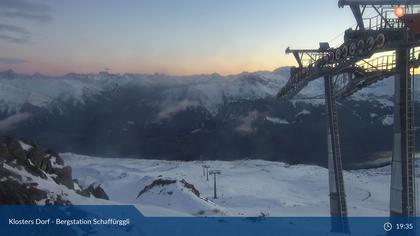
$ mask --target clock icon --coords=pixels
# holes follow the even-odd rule
[[[385,231],[387,232],[391,231],[393,227],[391,223],[388,222],[383,225],[385,226],[383,226]]]

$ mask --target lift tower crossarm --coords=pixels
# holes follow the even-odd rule
[[[361,10],[359,5],[355,4],[351,4],[349,5],[356,20],[358,29],[360,30],[364,30],[365,28],[363,20],[363,10]]]
[[[292,53],[294,56],[300,68],[304,67],[303,66],[303,64],[302,60],[304,55],[308,56],[309,57],[313,60],[315,60],[315,58],[310,54],[320,54],[324,52],[325,52],[325,50],[317,49],[290,49],[290,47],[288,47],[285,51],[286,54],[288,54]]]

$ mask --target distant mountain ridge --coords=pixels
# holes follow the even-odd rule
[[[244,99],[260,99],[274,96],[288,79],[290,68],[282,67],[273,71],[245,72],[235,75],[222,76],[218,74],[182,76],[172,76],[161,74],[114,74],[103,72],[96,74],[81,74],[71,73],[61,76],[47,76],[39,74],[28,75],[15,73],[11,70],[0,72],[0,107],[3,111],[8,109],[12,111],[17,111],[26,103],[45,108],[56,100],[66,100],[71,99],[75,102],[83,103],[85,98],[98,93],[109,90],[117,90],[121,87],[131,86],[150,87],[160,87],[165,89],[164,95],[168,100],[179,99],[184,96],[197,101],[212,113],[217,112],[217,107],[227,98],[235,100]],[[371,98],[391,98],[393,93],[393,83],[391,79],[386,80],[362,90],[350,98],[357,100]],[[308,96],[323,95],[323,80],[318,80],[309,84],[298,96]],[[416,90],[420,92],[419,85]]]
[[[317,80],[310,83],[293,101],[276,101],[274,96],[287,80],[289,68],[280,68],[273,71],[264,71],[225,76],[217,75],[173,76],[158,74],[112,74],[104,72],[96,74],[68,74],[63,76],[23,75],[10,71],[0,72],[0,133],[35,140],[46,146],[52,146],[64,151],[92,155],[180,160],[219,159],[226,160],[246,158],[255,158],[296,163],[312,163],[325,165],[325,111],[323,99],[307,100],[298,98],[311,97],[323,94],[323,80]],[[348,99],[339,101],[339,115],[344,156],[348,156],[344,162],[347,167],[387,156],[391,150],[392,133],[393,79],[389,78],[356,93]]]
[[[9,109],[13,111],[17,110],[26,103],[41,107],[45,107],[51,104],[55,99],[71,99],[82,104],[85,97],[105,91],[116,90],[121,87],[131,86],[152,87],[158,87],[165,88],[165,94],[170,100],[188,93],[191,98],[198,101],[210,111],[215,112],[216,106],[222,102],[224,98],[228,97],[233,99],[238,98],[246,98],[250,99],[263,98],[274,95],[278,90],[286,81],[287,68],[273,72],[266,71],[251,73],[242,73],[237,75],[223,76],[217,74],[188,76],[171,76],[160,74],[147,75],[145,74],[111,74],[106,72],[102,72],[97,74],[78,74],[72,73],[62,76],[44,76],[39,74],[29,75],[18,74],[10,70],[6,71],[0,72],[0,105],[2,110]]]

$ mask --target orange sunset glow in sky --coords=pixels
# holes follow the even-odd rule
[[[71,72],[82,73],[95,73],[106,70],[115,73],[162,73],[180,75],[215,73],[224,74],[233,74],[245,71],[272,70],[282,66],[294,65],[293,57],[284,53],[285,47],[310,48],[317,47],[319,41],[329,41],[355,23],[349,9],[338,9],[336,0],[314,1],[291,1],[265,0],[261,1],[243,0],[224,1],[220,0],[129,0],[125,1],[109,0],[81,0],[65,1],[43,0],[7,0],[0,2],[0,70],[12,69],[21,73],[38,73],[59,75]],[[333,19],[324,12],[336,12]]]

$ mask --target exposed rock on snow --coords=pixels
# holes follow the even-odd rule
[[[71,204],[79,202],[83,202],[81,192],[92,193],[93,196],[106,199],[106,193],[99,187],[95,187],[91,186],[85,190],[79,189],[74,189],[75,184],[72,178],[72,170],[70,166],[64,166],[64,162],[56,151],[50,150],[45,151],[42,147],[33,143],[29,144],[14,139],[10,137],[0,137],[0,204],[37,204],[41,205],[48,204]],[[85,200],[86,203],[90,201]]]
[[[150,191],[152,188],[157,187],[163,187],[168,185],[173,184],[177,182],[176,180],[158,179],[156,180],[154,180],[151,184],[144,187],[139,193],[136,198],[138,198],[145,193]]]
[[[188,189],[198,197],[200,197],[200,193],[195,187],[195,186],[189,183],[184,179],[183,178],[180,182],[184,185],[184,187]]]
[[[105,191],[103,189],[100,185],[92,184],[90,186],[85,189],[81,191],[79,191],[79,193],[85,196],[89,197],[93,196],[93,197],[102,199],[109,200],[109,198]]]
[[[136,198],[135,202],[139,204],[156,206],[161,207],[165,207],[169,209],[184,212],[191,215],[225,215],[224,211],[206,198],[202,198],[199,192],[194,185],[189,183],[185,179],[179,180],[158,178],[151,183],[145,186],[139,193]]]

